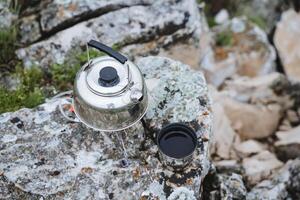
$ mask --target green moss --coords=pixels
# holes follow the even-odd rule
[[[45,98],[41,88],[41,86],[43,83],[43,74],[41,70],[37,67],[33,67],[30,69],[22,69],[18,67],[14,76],[21,82],[16,89],[11,91],[7,89],[0,85],[0,113],[14,111],[19,109],[23,107],[32,108],[42,103]]]
[[[217,25],[217,23],[215,21],[214,17],[209,17],[208,15],[207,20],[208,26],[211,28]]]
[[[232,46],[233,42],[233,36],[232,32],[228,31],[223,31],[225,32],[218,33],[216,36],[216,45],[219,46]]]

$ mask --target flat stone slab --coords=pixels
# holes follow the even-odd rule
[[[146,78],[149,94],[149,108],[145,117],[145,128],[141,122],[123,132],[98,132],[88,128],[82,124],[69,122],[62,116],[58,108],[61,99],[52,99],[34,109],[24,109],[11,113],[0,114],[0,199],[33,199],[42,197],[48,199],[159,199],[164,200],[187,199],[191,200],[200,198],[200,192],[201,182],[206,174],[209,166],[207,155],[212,123],[211,102],[207,92],[207,87],[202,73],[194,71],[184,64],[166,58],[156,57],[147,57],[140,59],[137,63]],[[161,165],[153,138],[159,129],[166,124],[179,121],[190,125],[198,135],[199,145],[193,161],[189,167],[182,173],[174,173]],[[120,137],[123,139],[130,163],[128,167],[122,167],[123,152]]]

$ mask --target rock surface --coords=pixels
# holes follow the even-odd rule
[[[5,28],[9,28],[17,18],[17,15],[11,12],[9,9],[8,1],[1,1],[0,4],[0,27],[1,29]]]
[[[243,182],[242,177],[241,175],[235,173],[225,174],[217,174],[215,168],[212,166],[209,173],[204,181],[203,198],[206,199],[225,199],[240,200],[245,199],[247,192]]]
[[[224,85],[224,90],[232,98],[241,102],[253,104],[261,104],[266,105],[276,103],[286,107],[290,106],[289,102],[282,93],[287,87],[289,83],[286,77],[278,72],[275,72],[270,74],[262,76],[250,78],[251,77],[235,77],[234,79],[226,81]]]
[[[243,161],[243,166],[245,170],[245,174],[247,178],[248,183],[252,185],[253,185],[264,179],[268,178],[272,173],[275,170],[279,168],[284,164],[275,157],[276,156],[268,151],[264,151],[256,155],[249,158],[245,158]]]
[[[221,103],[224,107],[225,113],[230,120],[233,128],[240,136],[243,139],[263,138],[274,134],[286,109],[293,105],[293,101],[290,100],[290,96],[285,93],[288,91],[289,84],[288,80],[282,75],[278,73],[272,73],[267,75],[253,78],[247,77],[235,77],[231,80],[226,81],[223,86],[221,91],[219,93],[219,98]]]
[[[116,45],[124,47],[125,46],[144,43],[148,43],[154,40],[155,48],[146,48],[142,45],[144,49],[148,49],[147,53],[157,50],[162,46],[166,45],[173,41],[193,35],[199,39],[204,25],[202,22],[195,0],[181,1],[157,1],[144,5],[135,5],[142,4],[149,1],[133,1],[97,1],[95,8],[97,13],[97,6],[104,10],[99,16],[77,24],[69,28],[62,30],[44,41],[39,42],[17,51],[18,57],[23,60],[26,66],[30,66],[36,64],[46,68],[53,63],[63,63],[65,56],[70,49],[80,46],[85,48],[85,43],[92,38],[111,46]],[[71,5],[71,11],[64,11],[63,16],[57,16],[52,19],[50,16],[46,17],[48,22],[44,26],[47,30],[52,27],[59,26],[60,20],[67,20],[77,13],[76,6],[73,8]],[[121,7],[122,4],[124,8],[108,12],[109,10],[105,11],[105,6],[111,9]],[[91,8],[83,6],[83,11],[86,12]],[[57,10],[61,6],[52,6]],[[131,56],[136,54],[131,54],[129,50],[126,50]],[[74,14],[72,9],[75,9]]]
[[[210,92],[212,96],[213,102],[213,120],[214,118],[213,125],[213,139],[211,143],[210,152],[213,157],[217,156],[218,157],[224,159],[230,159],[232,155],[233,146],[235,139],[237,135],[231,126],[231,122],[230,121],[225,113],[222,103],[222,96],[220,99],[220,96],[216,90],[212,87],[210,87]]]
[[[240,157],[245,157],[262,152],[262,151],[266,150],[266,146],[255,140],[248,140],[236,145],[235,148]]]
[[[238,174],[233,173],[230,175],[220,175],[220,179],[221,183],[220,187],[221,195],[221,199],[227,199],[238,200],[245,199],[247,192],[243,182],[242,176]]]
[[[294,159],[298,157],[300,157],[300,126],[297,127],[292,129],[288,131],[282,132],[277,132],[276,135],[277,136],[279,140],[275,143],[276,152],[279,158],[283,160]]]
[[[274,174],[272,178],[268,180],[263,181],[254,187],[247,195],[247,200],[270,200],[299,199],[300,197],[300,159],[295,159],[297,160],[292,160],[287,162],[283,168],[277,173],[279,174]]]
[[[300,81],[300,70],[299,66],[300,60],[300,43],[299,39],[300,29],[300,13],[297,13],[293,10],[288,10],[282,14],[281,21],[277,25],[276,31],[274,37],[274,42],[277,49],[283,65],[284,66],[284,70],[288,77],[293,81]]]
[[[139,60],[138,64],[146,79],[150,94],[149,109],[145,117],[146,125],[146,135],[140,122],[125,132],[108,133],[94,131],[79,123],[70,123],[63,118],[57,107],[62,99],[54,99],[34,109],[22,109],[13,113],[7,113],[0,115],[0,131],[5,134],[0,134],[0,198],[10,199],[14,198],[31,199],[38,198],[57,199],[162,199],[174,200],[179,198],[196,199],[200,197],[200,185],[208,170],[209,163],[208,158],[208,143],[210,136],[212,121],[211,102],[208,96],[205,80],[202,74],[191,70],[184,64],[164,58],[156,57],[147,57]],[[198,136],[199,144],[194,160],[184,172],[175,174],[162,166],[157,156],[157,148],[152,139],[160,128],[166,124],[179,121],[186,123],[195,129]],[[120,160],[124,157],[119,137],[123,138],[130,163],[127,168],[122,167]]]
[[[259,105],[253,105],[244,103],[228,98],[224,98],[223,103],[226,115],[227,115],[231,122],[233,127],[243,140],[244,139],[264,138],[272,135],[276,131],[279,121],[281,117],[281,107],[276,104],[272,104],[267,106]]]

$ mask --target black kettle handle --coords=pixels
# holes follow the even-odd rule
[[[120,62],[120,63],[124,64],[127,60],[127,58],[121,54],[115,51],[111,48],[99,42],[94,40],[90,40],[87,44],[88,44],[88,46],[98,49],[98,50],[103,52],[114,58]]]

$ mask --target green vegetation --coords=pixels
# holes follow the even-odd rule
[[[217,23],[215,21],[214,17],[212,17],[208,16],[207,19],[208,26],[211,28],[217,25]]]
[[[8,70],[9,71],[13,70],[10,67],[10,63],[15,60],[15,54],[17,39],[17,30],[16,26],[12,26],[9,28],[4,28],[0,30],[0,47],[1,45],[0,52],[0,68],[3,69],[3,68]]]
[[[260,16],[248,16],[249,20],[259,26],[260,28],[265,29],[266,29],[267,25],[267,23],[265,19],[264,19]]]
[[[8,3],[9,4],[9,8],[10,12],[15,13],[13,14],[18,14],[20,13],[20,9],[21,9],[23,3],[24,4],[26,3],[24,2],[23,1],[21,5],[21,2],[22,1],[16,0],[6,0]]]
[[[40,87],[41,87],[42,82],[41,82],[43,75],[42,71],[38,67],[33,67],[30,69],[22,69],[18,67],[14,75],[21,82],[16,89],[11,91],[1,86],[0,89],[0,113],[18,110],[23,107],[31,108],[36,106],[42,103],[45,98],[42,91]]]
[[[228,31],[223,31],[225,32],[218,33],[216,36],[216,45],[219,46],[232,46],[233,42],[233,36],[232,32]]]

